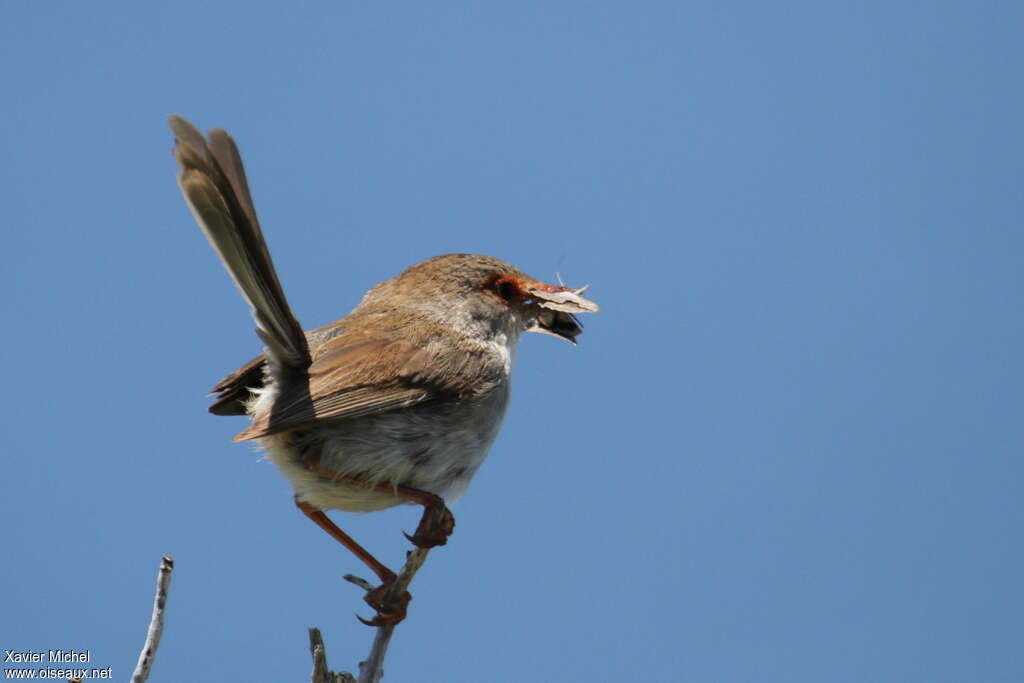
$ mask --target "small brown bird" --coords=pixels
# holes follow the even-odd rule
[[[172,116],[169,123],[176,138],[174,155],[182,169],[177,180],[195,218],[251,308],[265,351],[214,386],[217,397],[209,411],[219,415],[249,415],[252,424],[234,438],[238,441],[257,440],[294,488],[297,507],[367,564],[387,586],[396,576],[326,517],[324,510],[373,511],[409,502],[424,505],[424,515],[411,541],[422,548],[444,544],[455,523],[445,504],[463,493],[497,435],[508,402],[512,359],[521,331],[543,332],[573,342],[582,329],[573,313],[598,311],[598,306],[580,295],[585,290],[545,284],[495,258],[465,253],[432,257],[373,287],[354,310],[340,320],[304,333],[286,301],[258,222],[238,148],[225,130],[211,130],[206,138],[183,117]],[[404,607],[377,605],[376,625],[401,620]]]

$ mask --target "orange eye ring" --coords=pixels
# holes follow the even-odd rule
[[[523,293],[520,284],[515,277],[499,273],[494,273],[484,282],[484,288],[490,291],[504,302],[508,304],[513,304],[523,298]]]
[[[514,282],[510,280],[504,279],[495,283],[495,290],[499,297],[508,302],[512,301],[518,295],[518,288]]]

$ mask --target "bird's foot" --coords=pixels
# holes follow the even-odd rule
[[[446,544],[449,536],[453,533],[455,525],[454,516],[444,504],[439,506],[426,508],[415,533],[411,536],[403,532],[406,538],[418,548],[430,548]]]
[[[369,591],[363,599],[378,613],[371,619],[367,620],[357,615],[358,620],[371,627],[392,626],[399,623],[405,619],[408,605],[412,596],[408,591],[397,592],[392,590],[395,578]]]
[[[377,612],[376,616],[369,620],[357,615],[358,620],[367,625],[376,627],[397,624],[405,618],[408,604],[411,599],[411,594],[404,590],[399,593],[393,589],[397,578],[392,572],[389,576],[382,577],[383,583],[376,587],[364,579],[353,575],[345,575],[344,579],[366,590],[365,601]]]

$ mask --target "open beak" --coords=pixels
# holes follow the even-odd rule
[[[587,286],[577,289],[534,282],[525,287],[525,293],[537,308],[535,316],[527,331],[548,334],[558,337],[575,344],[577,336],[582,333],[583,328],[574,313],[599,312],[598,305],[580,295],[587,290]]]

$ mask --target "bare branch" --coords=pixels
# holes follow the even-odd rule
[[[132,683],[144,683],[148,678],[152,667],[162,634],[164,621],[164,613],[171,575],[174,565],[173,559],[169,556],[163,556],[160,565],[152,613],[145,643],[138,660],[135,670],[131,679]]]
[[[383,676],[383,664],[396,624],[377,626],[376,634],[367,659],[359,664],[359,673],[358,683],[379,683]],[[314,662],[312,677],[312,683],[356,683],[356,679],[349,673],[333,673],[327,667],[325,648],[320,632],[317,628],[310,628],[310,649]],[[385,604],[394,604],[406,591],[415,575],[424,564],[429,552],[427,548],[416,548],[408,553],[406,562],[396,579],[389,587],[381,602]],[[351,575],[346,575],[345,579],[369,592],[375,588],[369,582]]]
[[[369,655],[366,660],[359,663],[360,672],[358,683],[379,683],[383,676],[383,665],[389,643],[396,624],[377,626],[377,631]],[[429,552],[428,548],[416,548],[408,553],[406,562],[398,576],[387,592],[384,602],[393,602],[406,591],[415,575],[423,565]]]

